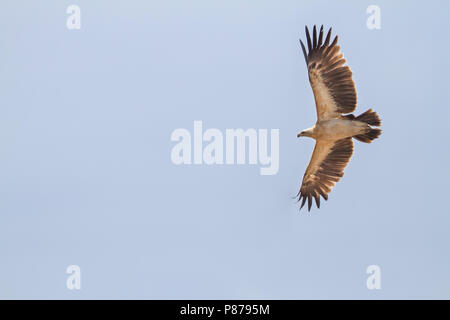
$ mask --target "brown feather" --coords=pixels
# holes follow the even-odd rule
[[[311,40],[308,28],[306,27],[308,26],[305,26],[305,30],[307,39],[308,52],[311,52],[312,49]]]
[[[366,123],[370,125],[377,126],[381,126],[381,121],[377,113],[375,112],[371,109],[369,109],[360,115],[355,118],[355,120],[361,121]]]
[[[320,120],[332,117],[337,117],[343,113],[350,113],[355,110],[357,102],[356,88],[352,78],[352,71],[348,67],[338,44],[338,35],[329,46],[331,35],[331,27],[324,42],[322,44],[323,34],[323,26],[321,26],[318,37],[316,25],[313,28],[312,40],[308,29],[305,25],[308,52],[301,41],[302,50],[308,67],[308,72],[310,81],[316,100],[317,113]],[[326,103],[320,99],[331,99],[332,103]]]
[[[323,32],[323,24],[320,29],[318,43],[319,48],[321,45],[322,47]]]
[[[333,186],[344,175],[344,169],[352,156],[353,150],[353,145],[352,138],[346,138],[333,143],[325,142],[317,142],[309,166],[305,173],[299,193],[299,200],[303,199],[301,209],[308,199],[308,212],[312,205],[312,198],[314,197],[317,207],[320,208],[320,195],[326,200],[328,199],[328,194]]]

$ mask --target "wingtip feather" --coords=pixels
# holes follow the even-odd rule
[[[316,25],[314,25],[313,28],[313,49],[316,49],[317,47],[317,34]]]
[[[322,46],[323,32],[323,26],[322,24],[319,32],[318,47],[321,47]]]
[[[303,53],[305,59],[306,65],[307,63],[307,54],[306,49],[302,41],[300,40],[302,39],[299,39]]]
[[[308,52],[310,52],[312,48],[311,39],[309,31],[307,26],[305,26],[305,31],[307,39]]]
[[[302,200],[302,204],[301,202],[300,211],[302,209],[305,204],[306,200],[306,196],[304,195],[302,195],[301,197],[300,195],[299,202],[301,198]],[[302,198],[303,196],[303,200]]]

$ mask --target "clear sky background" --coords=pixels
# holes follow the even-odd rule
[[[450,298],[450,214],[448,198],[449,165],[449,38],[449,1],[414,2],[406,1],[99,1],[40,1],[3,1],[0,10],[0,298],[34,298],[83,299],[102,298],[252,299],[349,298]],[[313,139],[296,139],[296,134],[316,121],[315,107],[298,38],[305,38],[304,25],[332,26],[352,70],[358,93],[358,114],[372,107],[383,119],[383,136],[370,145],[355,142],[355,153],[342,178],[320,210],[300,211],[294,199],[314,146]],[[258,166],[175,166],[170,159],[172,131],[178,128],[193,130],[193,120],[202,120],[205,128],[280,128],[280,170],[276,176],[260,176]],[[81,7],[81,30],[66,29],[66,7],[72,3]],[[78,291],[66,289],[67,265],[80,265],[82,289]],[[381,290],[366,289],[366,267],[375,264],[381,267]],[[366,8],[373,3],[381,7],[381,30],[368,30]]]

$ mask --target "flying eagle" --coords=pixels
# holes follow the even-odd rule
[[[346,61],[337,43],[338,37],[336,36],[330,45],[331,27],[323,40],[323,25],[318,34],[314,25],[311,42],[309,30],[305,27],[308,51],[300,39],[300,42],[307,66],[309,79],[314,95],[317,113],[317,121],[313,127],[300,132],[297,137],[304,136],[314,138],[316,142],[312,156],[303,178],[302,184],[298,193],[298,201],[302,200],[300,210],[308,199],[308,212],[311,208],[313,197],[318,208],[320,208],[320,196],[327,200],[333,186],[343,176],[343,172],[353,153],[353,138],[362,142],[369,143],[381,134],[381,130],[370,126],[380,126],[381,122],[376,112],[370,109],[358,116],[351,114],[356,108],[357,100],[355,85],[352,79],[352,72],[348,66],[344,65]]]

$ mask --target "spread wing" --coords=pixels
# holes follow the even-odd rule
[[[353,142],[351,137],[334,141],[317,140],[311,159],[303,178],[302,185],[299,191],[299,201],[302,199],[300,210],[308,199],[308,212],[311,208],[313,197],[318,208],[320,208],[320,196],[327,200],[328,194],[339,179],[343,176],[343,172],[353,153]]]
[[[308,69],[309,80],[314,94],[317,112],[318,121],[338,117],[343,113],[349,113],[355,111],[357,100],[355,85],[352,79],[352,72],[348,66],[344,66],[346,61],[337,43],[338,37],[336,36],[330,45],[331,27],[323,43],[323,25],[320,29],[319,35],[317,36],[316,26],[313,27],[313,37],[312,41],[307,27],[305,27],[307,40],[308,53],[302,41],[300,40],[301,45]]]

